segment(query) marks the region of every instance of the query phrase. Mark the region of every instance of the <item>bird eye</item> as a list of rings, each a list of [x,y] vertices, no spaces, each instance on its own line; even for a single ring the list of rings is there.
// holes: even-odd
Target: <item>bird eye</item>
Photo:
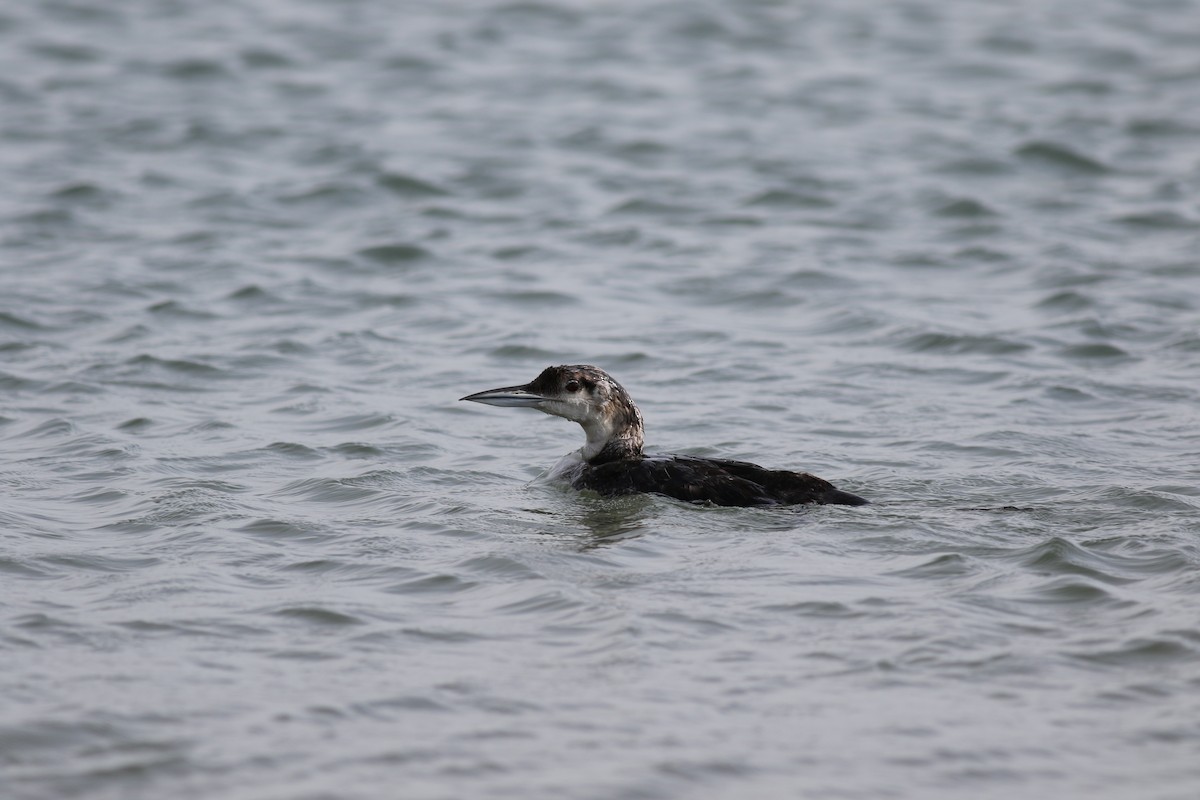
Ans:
[[[573,393],[578,391],[580,387],[580,383],[576,380],[569,380],[565,385],[565,389],[569,392]]]

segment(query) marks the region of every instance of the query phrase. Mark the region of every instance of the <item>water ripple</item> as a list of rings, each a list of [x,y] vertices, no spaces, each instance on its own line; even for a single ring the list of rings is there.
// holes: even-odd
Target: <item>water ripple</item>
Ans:
[[[1023,784],[1066,798],[1184,797],[1194,794],[1200,707],[1197,544],[1200,354],[1194,139],[1200,126],[1193,2],[1026,0],[995,4],[577,2],[261,4],[212,4],[9,4],[0,14],[0,252],[0,573],[4,579],[5,722],[0,727],[0,782],[15,798],[178,796],[314,797],[465,796],[1000,796]],[[650,497],[598,498],[535,480],[583,437],[565,420],[456,402],[470,391],[528,380],[547,364],[590,361],[610,369],[640,402],[650,447],[808,469],[873,500],[865,509],[704,509]]]

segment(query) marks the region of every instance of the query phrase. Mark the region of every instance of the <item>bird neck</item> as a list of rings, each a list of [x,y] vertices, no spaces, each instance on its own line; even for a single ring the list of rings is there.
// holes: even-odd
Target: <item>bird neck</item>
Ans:
[[[625,459],[641,458],[644,439],[642,418],[637,408],[630,401],[626,403],[615,403],[601,416],[580,422],[588,439],[580,452],[585,461],[596,464]]]

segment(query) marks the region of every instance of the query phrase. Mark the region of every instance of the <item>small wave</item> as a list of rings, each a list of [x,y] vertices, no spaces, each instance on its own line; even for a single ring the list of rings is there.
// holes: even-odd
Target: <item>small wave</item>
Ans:
[[[1111,171],[1103,162],[1080,153],[1071,147],[1060,143],[1044,141],[1034,141],[1021,145],[1016,151],[1016,156],[1033,165],[1049,167],[1066,172],[1081,175],[1102,175]]]
[[[381,265],[392,266],[408,265],[418,261],[430,258],[432,254],[425,248],[411,243],[400,242],[396,243],[378,245],[361,249],[356,254],[363,258]]]
[[[789,603],[778,603],[759,606],[762,610],[806,617],[845,619],[864,616],[866,612],[857,610],[846,604],[835,601],[798,601]]]
[[[813,193],[793,191],[782,189],[769,189],[754,195],[744,201],[743,205],[750,207],[763,207],[777,209],[824,209],[832,207],[836,204],[827,197]]]
[[[1060,349],[1059,352],[1063,357],[1074,360],[1081,360],[1085,361],[1126,359],[1131,358],[1131,354],[1116,345],[1105,343],[1089,343],[1067,346]]]
[[[355,615],[319,606],[290,606],[270,611],[275,616],[310,623],[324,627],[338,627],[355,626],[365,624],[365,620]]]
[[[912,335],[900,342],[900,346],[915,352],[945,352],[955,354],[973,354],[1006,355],[1028,351],[1033,347],[1026,343],[994,335],[988,336],[927,332]]]
[[[1153,637],[1135,637],[1119,647],[1072,652],[1073,657],[1081,661],[1112,667],[1139,667],[1143,668],[1177,663],[1194,664],[1200,656],[1200,638],[1195,631],[1164,632]]]
[[[289,497],[314,502],[336,504],[358,504],[378,496],[379,491],[373,488],[356,486],[346,481],[332,478],[311,478],[290,483],[274,494],[280,497]]]
[[[979,566],[969,557],[955,553],[946,553],[914,566],[892,571],[891,575],[920,579],[933,578],[959,577],[974,574],[979,571]]]
[[[953,218],[968,218],[972,219],[997,216],[997,212],[982,202],[971,198],[959,198],[944,202],[933,211],[937,216]]]
[[[379,176],[376,181],[380,186],[398,195],[405,197],[421,197],[444,196],[450,193],[447,190],[435,184],[407,174],[390,172]]]

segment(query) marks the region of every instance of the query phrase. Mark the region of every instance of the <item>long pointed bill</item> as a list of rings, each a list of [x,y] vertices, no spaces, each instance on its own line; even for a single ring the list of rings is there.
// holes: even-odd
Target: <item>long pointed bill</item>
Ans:
[[[469,401],[502,407],[536,407],[547,398],[527,390],[526,386],[515,386],[483,391],[459,399],[463,401]]]

